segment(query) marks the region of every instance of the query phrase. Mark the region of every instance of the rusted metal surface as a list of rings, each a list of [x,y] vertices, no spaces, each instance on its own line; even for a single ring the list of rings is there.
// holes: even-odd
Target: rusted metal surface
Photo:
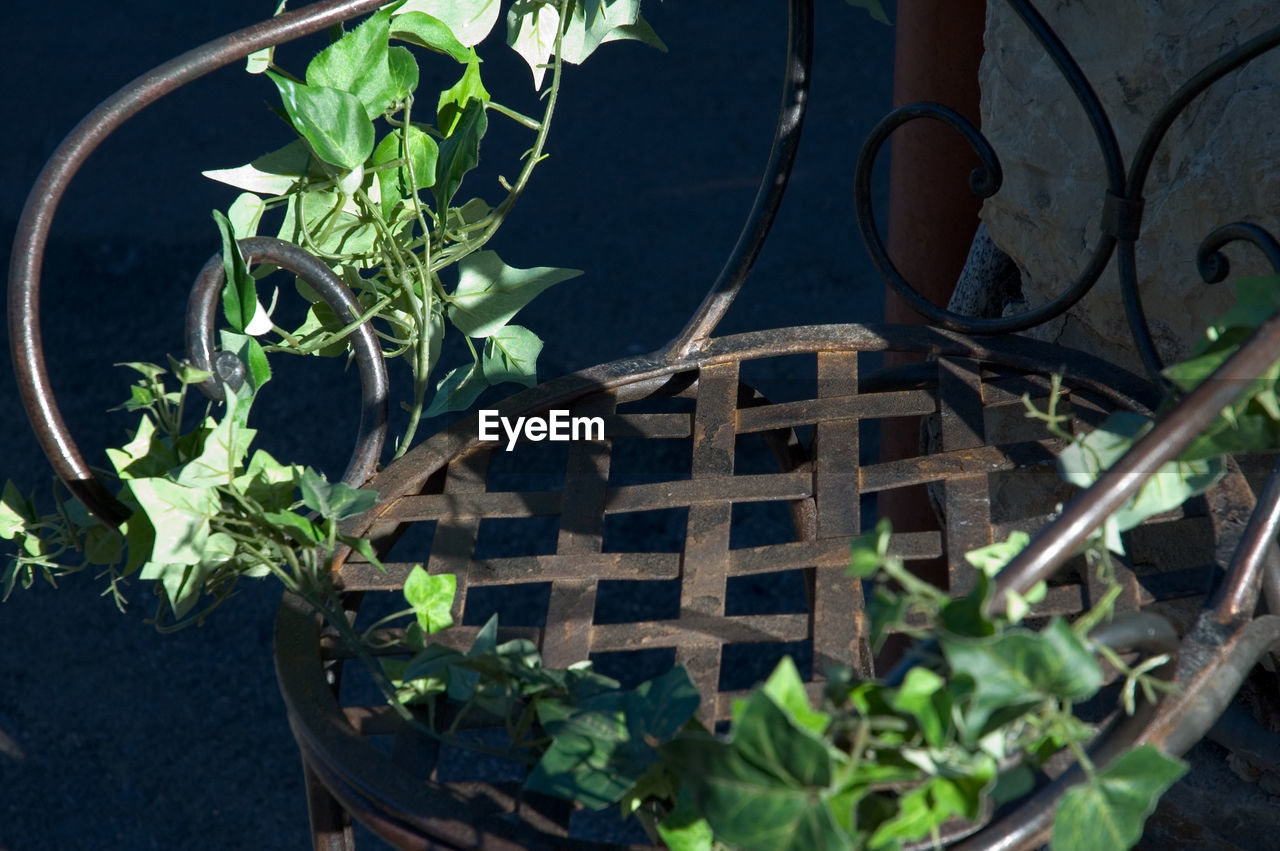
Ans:
[[[563,488],[532,491],[501,490],[482,479],[496,450],[476,440],[476,419],[429,441],[405,457],[438,458],[438,469],[412,464],[412,475],[394,464],[370,482],[383,493],[382,507],[352,530],[389,542],[413,524],[436,523],[426,567],[433,572],[457,572],[461,589],[551,584],[542,625],[520,633],[555,651],[557,664],[622,651],[667,650],[694,673],[708,722],[726,720],[742,688],[721,682],[726,646],[808,646],[813,657],[809,686],[817,694],[826,662],[850,664],[865,674],[872,673],[860,585],[845,576],[849,544],[860,531],[858,505],[879,490],[932,480],[961,490],[968,528],[949,521],[947,532],[896,536],[893,549],[912,560],[989,541],[993,531],[986,500],[972,498],[994,474],[1052,462],[1057,444],[1051,440],[988,446],[982,424],[993,409],[1010,405],[1014,388],[1045,389],[1036,378],[1010,375],[1011,363],[1025,364],[1024,351],[1000,352],[1002,341],[947,336],[949,355],[932,362],[933,382],[904,392],[883,386],[860,394],[857,342],[873,350],[937,338],[850,326],[794,332],[739,336],[736,358],[725,339],[669,368],[671,376],[698,375],[680,391],[696,400],[693,415],[674,414],[661,435],[689,433],[690,475],[638,485],[612,486],[610,458],[615,438],[579,444],[567,455]],[[863,464],[855,452],[858,424],[863,418],[950,411],[961,448],[889,464]],[[580,404],[561,392],[522,394],[528,404],[506,410],[507,416],[530,415],[554,405],[626,416],[665,386],[643,362],[632,361],[598,368],[593,375],[614,376],[635,363],[645,391],[637,391],[621,377],[578,387]],[[604,518],[633,511],[674,509],[688,512],[682,552],[615,553],[599,551]],[[734,506],[764,498],[813,504],[815,530],[792,540],[745,548],[731,547]],[[814,398],[744,407],[737,366],[744,361],[805,351],[812,353],[812,378],[796,376],[795,385],[813,389]],[[779,574],[796,570],[806,574],[807,611],[795,614],[727,614],[728,579],[735,576]],[[680,582],[677,615],[615,623],[595,623],[592,590],[604,581],[631,580],[634,595],[645,596],[645,582]],[[479,526],[487,517],[560,517],[555,552],[497,558],[476,558]],[[796,470],[765,474],[735,471],[740,438],[763,427],[785,430],[817,425],[803,464]],[[1114,388],[1127,380],[1082,358],[1064,382],[1083,410],[1115,405]],[[340,568],[343,587],[394,595],[411,564],[393,560],[385,577],[352,555]],[[1207,571],[1188,576],[1158,573],[1134,583],[1135,605],[1183,597],[1202,587]],[[1098,598],[1088,581],[1055,585],[1037,614],[1077,614]],[[961,588],[973,581],[972,568],[952,559],[953,582]],[[1215,531],[1209,526],[1197,557],[1210,569]],[[453,640],[464,648],[477,627],[461,627]],[[635,434],[630,439],[656,445],[670,438]],[[1045,523],[1037,518],[1006,521],[1011,527]],[[1105,388],[1108,396],[1091,399],[1091,388]],[[513,450],[517,456],[537,447],[522,443]],[[398,495],[386,483],[407,488]]]
[[[849,664],[862,676],[873,673],[862,586],[845,574],[849,544],[862,530],[862,508],[883,491],[919,484],[937,485],[945,511],[944,531],[895,535],[891,549],[912,561],[947,555],[951,590],[964,591],[975,579],[962,554],[1019,528],[1039,531],[1032,545],[999,577],[995,602],[1044,578],[1053,582],[1036,615],[1073,614],[1095,603],[1102,589],[1066,565],[1084,538],[1280,356],[1280,317],[1273,318],[1214,376],[1169,413],[1104,479],[1053,517],[1029,504],[1021,516],[992,516],[993,477],[1048,465],[1060,447],[1056,439],[997,439],[988,422],[1027,393],[1043,397],[1052,373],[1061,373],[1080,429],[1121,408],[1150,414],[1160,395],[1158,367],[1136,290],[1133,246],[1141,231],[1142,191],[1156,148],[1173,121],[1212,82],[1280,42],[1280,26],[1229,53],[1186,83],[1154,120],[1128,171],[1105,113],[1072,58],[1028,1],[1010,0],[1075,91],[1095,130],[1107,172],[1098,242],[1078,278],[1048,305],[1017,317],[989,320],[960,317],[925,304],[889,261],[870,209],[870,171],[877,152],[897,127],[917,119],[939,120],[962,135],[983,161],[971,184],[984,197],[1000,188],[999,158],[975,126],[936,103],[904,106],[876,128],[858,160],[856,198],[864,241],[885,279],[939,327],[807,326],[711,337],[762,246],[794,162],[811,73],[812,3],[791,0],[782,103],[768,165],[740,241],[685,330],[654,355],[626,358],[556,379],[500,402],[500,416],[532,416],[558,407],[605,419],[605,437],[572,444],[558,484],[505,488],[492,470],[499,447],[479,442],[475,417],[453,425],[372,477],[380,504],[344,530],[368,536],[389,561],[384,574],[350,553],[333,574],[355,618],[366,603],[397,595],[413,563],[457,576],[456,627],[439,638],[462,649],[478,632],[472,605],[490,589],[527,590],[541,608],[529,624],[502,627],[499,636],[534,639],[551,666],[640,649],[663,652],[688,668],[702,696],[705,721],[724,721],[744,688],[725,661],[733,651],[808,653],[807,689],[817,696],[827,664]],[[348,813],[398,848],[620,848],[571,836],[569,805],[524,793],[518,780],[449,780],[441,745],[423,742],[388,709],[339,701],[340,681],[360,675],[358,667],[301,601],[290,597],[282,605],[276,631],[277,675],[305,767],[316,848],[351,848]],[[1127,609],[1194,595],[1218,572],[1227,576],[1177,650],[1178,695],[1106,731],[1095,747],[1100,763],[1129,743],[1148,740],[1180,753],[1206,732],[1257,658],[1280,643],[1280,617],[1253,617],[1261,587],[1280,606],[1280,479],[1272,478],[1257,505],[1235,466],[1206,500],[1207,523],[1189,507],[1160,521],[1194,525],[1205,533],[1177,570],[1158,564],[1120,568]],[[59,414],[41,352],[39,298],[42,257],[54,210],[74,173],[97,144],[142,107],[194,78],[246,55],[375,9],[383,0],[317,2],[183,55],[122,89],[69,134],[42,174],[22,215],[10,265],[10,335],[25,407],[55,470],[87,507],[108,522],[122,520],[121,508],[94,479]],[[1083,353],[1007,334],[1056,317],[1087,292],[1116,253],[1135,337],[1152,377],[1145,381]],[[936,453],[884,464],[863,460],[858,434],[863,423],[936,415],[941,441]],[[1027,848],[1042,841],[1057,798],[1076,776],[1069,771],[1009,817],[965,840],[965,848]],[[348,476],[361,480],[377,458],[385,412],[385,377],[367,339],[361,364],[367,414]],[[803,580],[804,611],[737,612],[730,604],[732,580],[795,575]],[[610,521],[650,512],[677,516],[679,550],[611,551]],[[1199,246],[1198,265],[1206,281],[1226,275],[1223,245],[1246,240],[1280,267],[1280,242],[1254,225],[1236,222],[1220,227]],[[797,398],[770,401],[739,380],[746,362],[806,354],[809,371],[793,378]],[[677,441],[687,455],[685,471],[634,482],[616,480],[621,441],[654,451]],[[785,503],[794,529],[769,543],[735,546],[742,507]],[[512,537],[503,556],[481,553],[486,522],[543,518],[556,522],[551,546]],[[602,622],[597,614],[609,583],[623,583],[637,603],[675,588],[673,610]],[[218,366],[209,340],[217,271],[211,265],[193,297],[191,335],[196,363]],[[1140,612],[1114,626],[1106,641],[1152,653],[1169,649],[1169,631]],[[863,355],[888,351],[916,352],[934,360],[869,375]],[[747,442],[762,435],[777,466],[773,473],[749,472]],[[282,265],[293,252],[257,242],[244,251]],[[643,410],[644,403],[691,399],[693,410]],[[399,653],[402,633],[385,630],[383,656]],[[514,447],[515,465],[535,447],[522,441]],[[390,758],[372,741],[392,738]],[[409,754],[428,763],[408,771]]]
[[[325,0],[238,31],[183,54],[134,80],[98,106],[63,139],[32,187],[18,223],[9,266],[8,309],[11,354],[23,405],[43,452],[71,493],[104,522],[119,525],[128,515],[91,472],[64,421],[50,383],[42,345],[40,291],[43,258],[56,209],[74,175],[102,141],[143,108],[185,84],[260,49],[293,40],[380,7],[382,0]]]

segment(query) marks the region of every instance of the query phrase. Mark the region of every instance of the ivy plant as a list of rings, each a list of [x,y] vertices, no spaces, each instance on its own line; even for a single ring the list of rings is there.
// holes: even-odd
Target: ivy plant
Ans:
[[[261,337],[265,352],[342,356],[345,338],[361,323],[372,323],[388,357],[405,358],[413,374],[413,389],[397,456],[410,446],[422,418],[468,408],[489,385],[508,382],[532,386],[542,342],[534,332],[511,321],[540,292],[581,273],[567,268],[510,266],[488,245],[524,191],[536,166],[547,157],[546,144],[559,100],[563,63],[580,64],[604,42],[629,39],[664,47],[640,13],[640,0],[517,0],[506,7],[507,43],[527,62],[543,103],[542,114],[531,118],[498,102],[486,87],[477,46],[488,37],[503,11],[499,0],[404,0],[387,6],[335,40],[296,75],[277,65],[272,49],[251,56],[248,69],[271,80],[282,103],[280,114],[298,135],[293,142],[241,166],[204,172],[211,178],[244,190],[227,211],[228,229],[238,239],[258,234],[272,210],[280,212],[274,234],[326,260],[356,294],[363,312],[358,322],[345,326],[305,283],[297,288],[311,304],[302,323],[287,328],[273,324],[250,278],[228,320],[235,330]],[[534,135],[513,182],[499,176],[500,199],[495,205],[462,189],[477,165],[491,117],[515,123]],[[444,369],[439,363],[449,328],[459,331],[471,354],[470,361]],[[411,48],[420,48],[435,77],[457,80],[437,93],[421,94],[419,58]]]
[[[1092,644],[1088,632],[1112,613],[1115,592],[1072,625],[1057,616],[1037,632],[1020,624],[1028,608],[987,615],[992,578],[1030,540],[1024,533],[967,555],[980,577],[972,592],[957,599],[915,577],[889,549],[890,525],[883,521],[854,544],[850,575],[876,583],[870,612],[876,651],[891,631],[918,639],[901,681],[857,680],[848,668],[829,670],[823,700],[812,706],[795,663],[786,657],[763,684],[735,706],[728,735],[714,736],[695,718],[700,696],[680,666],[629,691],[591,671],[588,662],[563,670],[546,669],[528,640],[496,644],[496,616],[481,631],[467,653],[427,640],[434,628],[422,625],[425,610],[447,611],[454,587],[439,576],[433,593],[422,594],[427,573],[416,567],[404,593],[420,619],[405,634],[411,657],[381,662],[402,703],[424,705],[430,729],[450,735],[475,708],[505,720],[510,745],[503,755],[530,765],[526,788],[598,809],[617,806],[624,816],[636,816],[655,839],[678,851],[851,849],[897,849],[905,842],[935,838],[950,820],[975,823],[1032,788],[1035,769],[1066,747],[1083,765],[1087,781],[1066,794],[1053,821],[1054,851],[1130,848],[1160,795],[1187,770],[1185,764],[1148,745],[1136,748],[1100,770],[1082,748],[1095,731],[1072,713],[1072,706],[1096,695],[1104,680],[1099,653],[1127,678],[1126,694],[1140,689],[1151,698],[1169,687],[1149,672],[1169,659],[1159,656],[1131,668],[1109,649]],[[441,731],[436,721],[446,703],[454,706],[450,728]]]

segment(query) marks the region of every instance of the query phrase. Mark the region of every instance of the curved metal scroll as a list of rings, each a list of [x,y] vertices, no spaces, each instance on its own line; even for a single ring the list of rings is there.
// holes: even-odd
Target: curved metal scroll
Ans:
[[[668,363],[680,360],[705,343],[739,291],[757,258],[779,209],[799,144],[812,73],[813,45],[813,0],[788,0],[788,41],[783,96],[769,157],[751,211],[735,246],[718,277],[681,333],[661,351]]]
[[[1159,382],[1163,362],[1155,348],[1138,289],[1135,246],[1140,223],[1143,187],[1157,150],[1174,121],[1192,101],[1225,75],[1280,44],[1280,26],[1272,28],[1226,54],[1200,71],[1172,95],[1149,125],[1134,155],[1125,189],[1124,197],[1137,207],[1138,219],[1135,223],[1132,238],[1122,238],[1118,259],[1123,293],[1131,331],[1147,371]]]
[[[11,351],[23,404],[44,454],[73,495],[106,524],[120,524],[128,514],[91,472],[65,424],[50,384],[44,357],[40,324],[40,283],[43,259],[55,210],[72,178],[95,147],[141,109],[190,81],[266,47],[297,39],[383,5],[383,0],[326,0],[238,31],[183,54],[134,80],[102,103],[67,135],[44,167],[29,195],[18,224],[10,262],[8,306]]]
[[[232,353],[216,353],[215,335],[220,294],[225,284],[225,273],[221,254],[215,254],[202,269],[189,297],[186,328],[188,358],[194,366],[216,374],[200,386],[203,393],[215,401],[223,401],[223,382],[235,388],[244,380],[243,365],[233,354],[225,359],[218,356]],[[352,333],[351,340],[360,373],[362,392],[362,410],[357,441],[343,478],[349,484],[362,484],[375,470],[385,438],[389,395],[387,376],[379,344],[370,325],[365,322]],[[303,280],[322,297],[344,325],[357,322],[361,309],[353,294],[328,266],[301,248],[275,238],[258,237],[238,241],[246,263],[265,262],[289,271]]]
[[[1021,331],[1046,322],[1065,312],[1091,289],[1109,263],[1118,239],[1114,228],[1105,227],[1085,268],[1068,288],[1045,305],[1018,315],[998,318],[983,318],[966,316],[935,306],[902,277],[890,257],[877,227],[871,200],[871,173],[878,153],[895,129],[913,119],[924,118],[939,120],[961,134],[983,163],[971,176],[971,188],[978,197],[988,198],[998,190],[1002,179],[998,158],[988,139],[963,116],[940,104],[918,103],[901,107],[882,120],[863,144],[855,170],[855,204],[860,231],[868,252],[881,275],[916,312],[946,329],[973,334],[994,334]],[[1124,193],[1124,167],[1115,133],[1096,93],[1065,46],[1032,5],[1024,0],[1009,1],[1067,80],[1087,116],[1103,154],[1108,186],[1102,212],[1104,223],[1121,217],[1117,203]]]
[[[1197,267],[1201,276],[1206,283],[1217,283],[1225,279],[1230,271],[1229,262],[1220,250],[1232,241],[1242,241],[1250,243],[1263,253],[1274,271],[1280,274],[1280,243],[1265,229],[1255,224],[1246,222],[1235,222],[1216,229],[1203,240],[1197,252]]]
[[[876,225],[871,203],[870,173],[878,152],[893,131],[908,120],[927,117],[942,121],[961,133],[982,159],[988,177],[972,182],[975,193],[984,198],[994,193],[989,174],[997,156],[984,136],[966,120],[935,104],[913,104],[892,113],[875,129],[861,150],[855,176],[855,198],[860,232],[879,273],[916,312],[942,327],[971,334],[996,334],[1028,329],[1061,315],[1093,287],[1116,253],[1122,294],[1135,347],[1153,383],[1168,386],[1161,374],[1164,365],[1155,347],[1138,288],[1135,244],[1140,235],[1144,205],[1143,188],[1156,152],[1174,121],[1196,97],[1225,75],[1280,44],[1280,27],[1273,28],[1238,47],[1197,73],[1168,99],[1148,126],[1127,170],[1107,113],[1081,69],[1030,0],[1009,0],[1009,4],[1059,69],[1086,114],[1100,148],[1107,178],[1099,218],[1101,234],[1085,267],[1074,282],[1046,304],[1020,315],[997,318],[968,317],[937,307],[904,279],[889,257]],[[1231,240],[1247,240],[1260,248],[1279,272],[1280,244],[1254,224],[1238,223],[1214,231],[1198,254],[1203,278],[1214,281],[1225,275],[1225,261],[1216,250]]]

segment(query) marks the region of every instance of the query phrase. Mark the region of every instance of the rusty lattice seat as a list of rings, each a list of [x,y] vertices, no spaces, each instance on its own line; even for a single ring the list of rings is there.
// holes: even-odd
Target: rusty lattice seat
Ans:
[[[511,418],[560,408],[605,419],[605,439],[565,444],[558,477],[548,463],[548,444],[520,443],[509,457],[501,446],[477,441],[477,418],[466,420],[412,451],[371,480],[383,500],[357,527],[391,555],[386,575],[352,556],[340,568],[341,585],[378,613],[377,595],[396,597],[412,562],[459,577],[454,628],[438,637],[464,650],[494,607],[493,599],[467,602],[496,586],[534,601],[521,625],[499,630],[500,638],[532,638],[551,667],[593,658],[604,672],[627,681],[637,668],[653,675],[674,661],[686,665],[702,695],[705,721],[725,721],[749,680],[733,676],[736,665],[764,674],[785,651],[800,659],[816,695],[828,664],[844,664],[869,677],[872,671],[861,585],[846,575],[850,542],[862,531],[862,502],[883,489],[941,482],[947,510],[946,531],[896,534],[893,545],[909,560],[948,556],[951,587],[962,590],[973,582],[963,552],[1045,522],[1053,501],[1021,501],[1021,512],[992,516],[990,490],[1012,473],[1051,464],[1056,448],[1039,426],[1004,443],[990,443],[984,432],[1023,412],[1022,393],[1046,394],[1048,375],[1024,370],[1035,361],[1062,367],[1060,348],[1015,338],[976,344],[960,336],[928,330],[850,326],[803,328],[717,339],[681,360],[631,359],[550,383],[507,400],[500,411]],[[462,846],[503,837],[522,844],[568,847],[570,808],[520,793],[520,774],[497,782],[453,782],[437,748],[418,741],[413,772],[386,761],[365,737],[398,737],[400,750],[417,737],[385,707],[336,700],[324,677],[342,655],[303,606],[286,602],[278,627],[278,670],[297,736],[311,768],[347,809],[394,841],[400,827]],[[1237,472],[1208,497],[1241,510],[1208,512],[1193,571],[1126,573],[1126,607],[1192,594],[1203,588],[1218,549],[1230,553],[1253,497]],[[884,463],[859,463],[859,423],[940,413],[944,449],[938,454]],[[1143,382],[1079,355],[1066,383],[1081,427],[1117,407],[1145,408],[1118,388],[1144,389]],[[738,381],[741,365],[783,355],[793,366],[803,352],[815,372],[798,386],[817,388],[812,397],[770,404]],[[859,359],[888,347],[938,353],[932,382],[893,390],[877,379],[859,382]],[[735,548],[735,512],[754,503],[786,503],[794,524],[786,540]],[[734,583],[742,577],[768,578],[772,589],[803,587],[800,603],[783,613],[735,612]],[[1088,576],[1058,581],[1037,614],[1077,614],[1098,598]],[[485,525],[516,518],[543,519],[540,536],[508,538],[503,556],[485,557]],[[755,434],[769,434],[781,463],[774,472],[744,472],[740,448]],[[619,484],[614,465],[618,444],[629,444],[625,460],[653,459],[650,482]],[[648,541],[611,533],[611,518],[665,514]],[[556,486],[523,489],[506,470],[538,470]],[[617,616],[619,596],[641,602]],[[812,430],[807,451],[794,436]],[[655,671],[646,654],[663,655]]]

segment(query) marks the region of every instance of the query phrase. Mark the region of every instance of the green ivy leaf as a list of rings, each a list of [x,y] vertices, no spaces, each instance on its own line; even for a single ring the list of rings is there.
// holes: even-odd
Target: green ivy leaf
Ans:
[[[389,218],[397,201],[412,197],[416,189],[430,188],[435,182],[438,157],[438,148],[434,139],[416,127],[410,126],[402,131],[389,133],[376,147],[372,156],[372,164],[377,167],[398,159],[404,159],[411,164],[413,181],[410,177],[410,168],[403,165],[395,169],[384,169],[379,172],[380,201],[383,217]]]
[[[425,417],[432,417],[443,413],[467,409],[488,385],[484,377],[481,365],[477,363],[457,367],[449,372],[438,384],[432,402],[424,413]]]
[[[126,483],[130,495],[146,514],[155,532],[155,540],[147,559],[158,565],[194,565],[201,563],[204,547],[210,532],[210,521],[220,511],[220,501],[212,487],[187,487],[161,478],[131,479]]]
[[[206,437],[200,454],[176,470],[175,483],[191,488],[205,488],[231,484],[238,473],[256,432],[244,426],[240,417],[229,412]],[[229,404],[236,404],[233,396]]]
[[[451,609],[456,591],[456,577],[452,574],[431,575],[419,565],[415,565],[404,583],[403,593],[406,600],[413,609],[419,625],[426,634],[433,634],[453,625]]]
[[[663,842],[670,851],[713,851],[714,836],[710,826],[701,815],[686,785],[682,783],[677,795],[674,808],[657,826],[657,830]]]
[[[391,47],[388,51],[388,69],[392,84],[395,102],[405,102],[417,88],[420,76],[418,64],[411,51],[402,47]]]
[[[492,251],[483,250],[472,253],[459,261],[459,283],[450,300],[449,319],[462,332],[472,337],[487,337],[497,332],[526,304],[548,287],[582,274],[577,270],[543,267],[520,269],[508,266]]]
[[[321,252],[346,255],[346,261],[350,266],[366,267],[373,264],[375,259],[381,256],[377,251],[377,230],[374,224],[360,218],[339,192],[330,190],[294,194],[289,197],[278,238],[295,244],[307,245],[308,241],[303,236],[303,225]]]
[[[536,361],[544,343],[532,332],[522,326],[506,325],[488,337],[485,344],[482,367],[486,380],[493,385],[508,381],[531,387],[537,383]]]
[[[272,62],[274,55],[274,46],[270,46],[249,54],[246,60],[246,71],[251,74],[260,74],[266,71]],[[277,16],[284,12],[288,0],[281,0],[272,16]]]
[[[312,153],[305,141],[298,139],[277,150],[259,157],[248,164],[236,168],[204,171],[203,175],[217,181],[251,192],[269,196],[282,196],[289,193],[303,180],[323,180],[327,177],[321,164]]]
[[[891,706],[896,710],[915,719],[927,743],[935,747],[942,747],[945,743],[951,715],[951,696],[947,689],[945,680],[934,672],[921,666],[915,666],[908,671],[901,686],[893,693],[889,700]]]
[[[466,64],[475,54],[473,50],[463,45],[457,38],[447,24],[433,16],[419,11],[401,12],[393,19],[391,27],[391,37],[450,56],[460,63]]]
[[[755,851],[811,851],[816,848],[832,851],[853,851],[853,839],[841,828],[829,804],[836,790],[812,787],[809,782],[821,780],[821,787],[830,781],[830,755],[827,748],[789,722],[784,714],[766,695],[755,693],[743,715],[748,724],[762,728],[751,736],[755,746],[744,749],[736,729],[731,745],[709,736],[684,735],[663,747],[663,754],[671,761],[718,840]]]
[[[1101,687],[1102,675],[1100,667],[1085,645],[1062,619],[1055,617],[1039,634],[1017,628],[986,639],[942,637],[940,643],[955,680],[971,690],[962,706],[963,732],[965,741],[977,741],[992,725],[1050,698],[1077,702],[1091,697]]]
[[[11,540],[17,535],[24,532],[28,521],[34,514],[29,501],[23,497],[17,487],[11,480],[7,480],[3,490],[3,495],[0,499],[0,538]]]
[[[150,417],[143,417],[130,441],[118,449],[108,448],[106,453],[120,479],[163,477],[173,467],[179,463],[176,453],[156,434],[154,422]]]
[[[397,100],[401,88],[390,73],[388,61],[391,10],[383,9],[331,44],[312,59],[306,70],[306,85],[311,88],[325,88],[349,93],[357,97],[364,106],[368,119],[372,121]],[[352,163],[346,168],[353,168],[357,163]]]
[[[547,65],[553,53],[561,17],[555,6],[534,0],[515,0],[507,12],[507,44],[526,61],[532,72],[535,90],[541,88]]]
[[[561,56],[564,61],[575,64],[580,64],[603,43],[619,40],[637,40],[665,51],[666,47],[640,15],[640,0],[587,0],[572,5],[571,15],[562,39]]]
[[[1187,771],[1187,763],[1167,755],[1150,745],[1142,745],[1123,755],[1089,781],[1067,790],[1059,805],[1053,822],[1051,851],[1124,851],[1134,846],[1141,838],[1144,824],[1162,794]]]
[[[331,164],[347,170],[361,166],[372,152],[374,144],[374,130],[365,107],[359,98],[345,91],[328,87],[297,84],[271,71],[267,71],[280,93],[287,114],[294,127],[312,147],[318,157]]]
[[[881,0],[846,0],[847,4],[856,8],[860,8],[865,9],[870,16],[878,22],[887,25],[891,23],[884,10]]]
[[[816,736],[822,736],[830,721],[830,714],[812,708],[802,679],[791,657],[786,655],[778,664],[762,687],[762,691],[790,716],[791,720],[803,729],[808,730]]]
[[[891,631],[905,622],[909,602],[905,597],[890,592],[880,587],[876,587],[867,603],[866,608],[871,627],[869,638],[873,652],[878,653]]]
[[[223,264],[226,282],[223,292],[224,313],[229,324],[237,330],[243,330],[252,320],[257,308],[256,283],[249,273],[236,241],[236,235],[229,220],[219,211],[214,211],[213,215],[221,236]]]
[[[1006,541],[996,543],[967,552],[964,557],[972,566],[979,569],[989,578],[993,578],[1015,557],[1029,544],[1031,538],[1025,531],[1013,531]]]
[[[488,127],[487,117],[482,101],[473,98],[467,101],[449,136],[439,143],[435,182],[432,188],[437,201],[438,209],[445,210],[460,186],[466,174],[478,164],[480,143]]]
[[[1149,517],[1177,508],[1189,498],[1205,491],[1225,474],[1225,464],[1220,458],[1212,457],[1193,461],[1173,461],[1165,464],[1143,484],[1141,489],[1113,514],[1109,522],[1120,532],[1133,528]],[[1147,418],[1128,412],[1119,412],[1112,415],[1093,431],[1079,438],[1060,453],[1058,460],[1059,473],[1066,481],[1079,487],[1087,487],[1099,479],[1151,426]],[[1114,540],[1109,545],[1115,550],[1119,542]]]
[[[285,531],[300,545],[318,545],[328,542],[328,531],[325,525],[292,510],[285,509],[276,511],[264,512],[263,516],[267,521]]]
[[[611,711],[601,708],[578,712],[566,720],[554,725],[553,740],[527,779],[526,786],[529,790],[580,802],[589,809],[600,810],[619,800],[643,772],[647,764],[634,776],[623,774],[629,769],[625,746],[628,741],[622,712],[618,707]],[[613,704],[621,704],[620,695],[609,695]],[[545,727],[548,719],[540,718]]]
[[[294,502],[294,492],[302,472],[297,466],[281,464],[264,450],[256,450],[252,456],[245,471],[233,481],[233,487],[262,506],[266,512],[287,510]]]
[[[554,740],[528,778],[526,785],[529,789],[576,800],[593,809],[601,809],[619,801],[659,761],[656,746],[671,739],[696,712],[699,702],[698,692],[683,667],[677,667],[629,692],[607,691],[586,699],[566,714],[564,705],[538,705],[539,721]]]
[[[310,467],[305,467],[299,482],[304,504],[328,520],[338,520],[364,513],[375,506],[379,494],[373,489],[356,489],[342,482],[329,482],[319,473]]]
[[[476,100],[483,104],[488,103],[492,98],[482,82],[479,67],[479,59],[471,49],[467,65],[462,77],[454,86],[440,93],[437,106],[437,123],[439,130],[446,136],[451,136],[468,104],[471,100]]]
[[[260,197],[250,192],[245,192],[238,196],[227,211],[227,217],[232,227],[233,232],[244,238],[255,236],[262,216],[265,209],[263,201]]]
[[[848,570],[849,575],[855,578],[866,579],[872,578],[887,559],[892,530],[891,522],[886,518],[881,518],[874,529],[863,534],[854,540],[851,546],[851,564]]]
[[[271,371],[265,351],[255,338],[246,334],[237,333],[223,329],[220,333],[221,350],[234,352],[246,368],[245,374],[252,394],[256,393],[271,377]]]
[[[395,11],[397,18],[417,12],[433,17],[445,25],[463,47],[470,47],[482,41],[491,31],[498,18],[500,7],[499,0],[408,0]]]

